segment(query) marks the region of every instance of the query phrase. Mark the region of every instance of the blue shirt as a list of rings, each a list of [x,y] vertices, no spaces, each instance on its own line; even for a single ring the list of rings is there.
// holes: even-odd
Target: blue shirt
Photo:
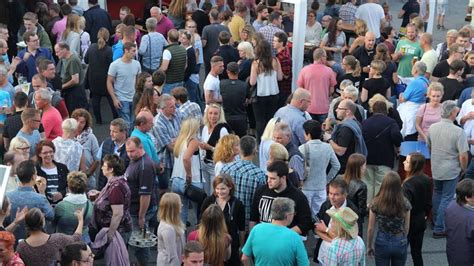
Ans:
[[[255,263],[256,266],[264,265],[281,266],[295,265],[302,266],[310,265],[306,249],[303,243],[301,236],[294,231],[284,226],[267,223],[258,223],[252,230],[242,250],[245,255],[249,257],[254,257]]]
[[[160,161],[159,157],[153,142],[151,138],[148,134],[149,133],[144,133],[137,128],[134,128],[134,129],[131,134],[132,138],[134,136],[140,139],[140,141],[141,141],[146,154],[148,154],[151,159],[156,163],[159,163]]]
[[[1,90],[0,91],[0,106],[2,109],[5,108],[11,108],[12,106],[12,101],[10,95],[7,91]],[[0,123],[4,123],[7,117],[6,114],[0,114]]]
[[[123,55],[123,45],[122,40],[119,40],[116,44],[112,46],[113,56],[113,61],[115,61],[117,59],[122,57]]]
[[[426,95],[429,82],[426,78],[425,76],[419,76],[416,78],[410,83],[409,84],[406,89],[403,93],[403,97],[405,101],[408,101],[418,103],[425,103],[426,101]]]
[[[22,59],[20,63],[19,63],[17,67],[16,72],[26,77],[28,82],[31,82],[32,77],[36,74],[37,74],[36,62],[37,58],[42,57],[44,57],[50,60],[54,63],[55,62],[49,49],[45,48],[38,48],[35,55],[31,54],[26,63],[23,59],[25,54],[27,50],[26,51],[26,48],[24,49],[18,53],[18,57]]]
[[[457,102],[457,105],[460,109],[462,106],[462,105],[466,100],[471,99],[471,96],[473,87],[469,87],[469,88],[464,89],[461,94]]]
[[[143,36],[138,52],[142,57],[142,65],[147,68],[153,70],[159,68],[161,61],[164,48],[168,44],[165,38],[161,33],[156,32],[152,32]]]
[[[288,104],[281,108],[275,113],[274,117],[279,118],[289,125],[291,129],[292,133],[291,141],[297,146],[298,146],[306,142],[304,136],[304,132],[303,125],[307,120],[311,120],[311,116],[306,112],[302,111],[290,104]]]

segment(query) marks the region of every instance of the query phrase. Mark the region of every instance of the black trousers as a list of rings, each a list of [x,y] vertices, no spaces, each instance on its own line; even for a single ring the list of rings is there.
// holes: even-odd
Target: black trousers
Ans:
[[[259,143],[261,137],[268,122],[274,115],[277,109],[278,99],[278,95],[271,95],[273,96],[257,97],[257,103],[253,103],[253,107],[255,118],[256,123],[257,139]]]
[[[240,138],[246,135],[247,134],[248,122],[247,124],[247,119],[246,117],[242,119],[226,119],[228,123],[236,135],[240,137]]]
[[[112,112],[113,118],[114,119],[118,118],[118,114],[115,107],[114,106],[113,101],[110,95],[105,96],[106,95],[102,95],[92,94],[90,95],[92,106],[95,119],[96,119],[96,123],[102,124],[101,107],[101,100],[104,96],[108,102]]]
[[[414,233],[410,232],[408,235],[408,239],[410,246],[412,259],[415,266],[423,266],[422,249],[424,233],[424,229],[423,231],[414,232]]]

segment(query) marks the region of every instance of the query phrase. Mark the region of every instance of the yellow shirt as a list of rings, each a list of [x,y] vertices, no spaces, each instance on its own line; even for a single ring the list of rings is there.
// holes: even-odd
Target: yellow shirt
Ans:
[[[231,21],[228,25],[229,30],[232,36],[233,41],[240,41],[240,34],[241,30],[245,27],[245,22],[243,18],[237,15],[234,15]]]

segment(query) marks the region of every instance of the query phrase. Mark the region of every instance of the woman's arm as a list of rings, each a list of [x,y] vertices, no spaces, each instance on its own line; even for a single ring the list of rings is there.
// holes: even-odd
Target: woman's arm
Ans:
[[[84,223],[84,210],[82,207],[81,209],[77,209],[74,213],[78,221],[78,224],[76,229],[74,233],[75,234],[82,235]]]
[[[363,87],[362,89],[361,96],[361,102],[364,103],[367,101],[368,95],[368,91],[367,89]]]
[[[283,74],[280,62],[275,58],[274,57],[273,64],[273,68],[276,70],[277,74],[277,80],[280,81],[283,79]]]
[[[324,38],[321,42],[319,47],[325,50],[325,51],[338,52],[339,50],[339,48],[328,46],[327,47],[327,42]]]
[[[124,206],[123,204],[121,205],[111,205],[112,212],[112,216],[110,224],[108,233],[107,234],[107,239],[109,243],[113,238],[121,222],[122,218],[124,214]]]
[[[364,37],[357,37],[353,42],[350,47],[349,49],[349,53],[352,54],[361,44],[363,42],[361,38],[366,38]]]
[[[182,259],[178,256],[177,247],[177,241],[180,241],[176,238],[177,232],[171,228],[161,231],[160,234],[162,235],[164,243],[166,243],[166,245],[164,245],[164,249],[166,249],[169,256],[169,264],[167,265],[180,265],[180,259]]]
[[[407,211],[405,214],[404,229],[405,234],[408,235],[410,224],[410,211]]]
[[[415,126],[418,133],[422,140],[424,140],[426,143],[426,136],[423,131],[421,126],[423,117],[416,116],[416,122]]]
[[[199,148],[199,143],[196,139],[192,139],[188,145],[188,146],[183,157],[183,162],[186,173],[186,182],[190,183],[192,179],[191,160],[191,159],[193,155]]]
[[[80,160],[79,170],[85,173],[87,172],[86,159],[85,161],[84,149],[81,155]]]
[[[392,78],[394,84],[398,84],[399,82],[398,72],[397,74],[396,70],[394,73],[393,71]]]
[[[386,98],[389,99],[390,99],[391,95],[391,87],[389,86],[386,91]]]
[[[367,255],[369,256],[373,256],[374,254],[373,241],[374,235],[375,223],[376,219],[375,218],[375,214],[374,214],[371,209],[369,212],[369,218],[367,236]]]
[[[258,72],[257,74],[258,66],[258,64],[256,60],[252,61],[251,70],[249,82],[250,85],[253,86],[256,84]]]

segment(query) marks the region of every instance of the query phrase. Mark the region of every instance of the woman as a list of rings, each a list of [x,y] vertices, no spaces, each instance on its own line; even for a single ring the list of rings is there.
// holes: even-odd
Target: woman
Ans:
[[[373,104],[378,101],[384,101],[386,104],[388,109],[387,112],[387,116],[395,120],[400,129],[402,128],[403,123],[397,110],[393,107],[393,103],[387,100],[384,95],[379,94],[375,94],[369,101],[369,111],[367,117],[369,117],[373,114],[372,109]]]
[[[74,213],[78,222],[77,227],[72,236],[59,233],[48,234],[44,232],[45,219],[43,214],[39,208],[32,208],[27,212],[25,219],[25,226],[29,236],[24,241],[18,242],[17,251],[22,259],[25,263],[25,265],[46,266],[54,265],[58,258],[57,256],[61,249],[67,245],[81,240],[82,232],[84,224],[84,209],[76,209]]]
[[[239,43],[237,47],[239,53],[240,59],[238,63],[239,63],[239,79],[243,81],[248,81],[246,80],[250,77],[252,62],[255,58],[254,51],[253,47],[251,43],[246,41],[244,41]]]
[[[315,46],[319,46],[321,41],[321,37],[322,27],[320,23],[316,20],[316,11],[310,10],[308,13],[307,18],[306,29],[305,42],[309,42],[315,45]]]
[[[213,159],[215,166],[215,174],[217,175],[221,174],[221,171],[224,166],[232,162],[237,158],[240,153],[240,138],[236,135],[230,134],[220,138],[215,148]]]
[[[77,220],[74,213],[75,210],[80,209],[84,209],[84,226],[82,230],[82,241],[88,244],[92,241],[89,236],[88,225],[92,218],[93,210],[92,203],[88,200],[86,195],[87,185],[87,176],[81,172],[75,171],[69,173],[67,177],[68,190],[69,192],[63,200],[59,203],[58,203],[54,209],[55,213],[55,217],[53,222],[55,227],[55,232],[62,233],[68,235],[72,235],[75,231]]]
[[[324,36],[321,42],[320,47],[324,49],[327,52],[332,52],[334,61],[340,64],[342,63],[342,54],[349,49],[346,45],[346,37],[344,32],[342,28],[343,21],[336,17],[332,19],[328,27],[328,32]]]
[[[133,99],[133,106],[135,106],[135,111],[139,100],[141,99],[142,94],[145,89],[151,89],[153,88],[152,75],[147,72],[141,72],[138,76],[136,81],[135,88],[135,93]]]
[[[184,28],[184,24],[186,13],[186,5],[187,1],[185,0],[172,0],[169,6],[167,15],[169,19],[173,22],[174,26],[176,29],[180,29]]]
[[[84,57],[88,50],[91,44],[90,37],[89,33],[85,31],[86,21],[84,17],[80,15],[79,20],[79,25],[80,45],[80,53],[79,55],[82,61],[84,62]]]
[[[465,87],[473,87],[474,85],[474,51],[472,50],[468,52],[467,52],[464,58],[464,61],[468,63],[469,69],[468,73],[464,82]]]
[[[405,265],[407,254],[407,236],[409,229],[411,204],[403,195],[401,183],[399,175],[396,172],[390,171],[384,177],[379,191],[371,204],[369,215],[367,253],[370,257],[375,255],[375,260],[377,265]],[[375,250],[373,241],[376,222],[378,227],[378,230],[375,242]]]
[[[13,151],[23,156],[24,159],[27,160],[30,158],[30,153],[31,147],[27,139],[24,138],[20,136],[17,136],[12,139],[9,146],[9,151]]]
[[[369,72],[369,78],[365,80],[363,85],[360,99],[364,107],[368,110],[368,105],[367,101],[371,98],[376,94],[384,95],[388,99],[390,99],[391,93],[391,87],[389,82],[382,75],[383,70],[384,72],[385,67],[385,63],[380,60],[373,60],[370,65]]]
[[[164,193],[160,200],[159,207],[159,221],[160,221],[157,233],[158,241],[157,265],[180,266],[185,242],[185,226],[180,218],[181,206],[181,201],[179,195],[174,193]]]
[[[135,115],[139,115],[138,114],[141,110],[146,109],[150,111],[153,115],[154,116],[156,116],[158,112],[159,95],[158,91],[152,88],[145,88],[143,92],[141,96],[141,97],[137,103],[135,110]]]
[[[84,62],[89,65],[86,78],[89,85],[91,102],[96,124],[102,124],[101,105],[101,98],[106,97],[114,119],[118,117],[118,115],[113,103],[112,99],[107,89],[106,82],[108,74],[108,70],[109,66],[112,61],[112,48],[107,44],[110,37],[109,32],[106,28],[100,28],[97,35],[97,43],[91,44],[84,57]]]
[[[185,184],[191,184],[198,187],[203,188],[204,186],[203,182],[209,182],[208,180],[204,180],[201,174],[201,164],[199,152],[199,146],[200,144],[198,138],[200,126],[200,121],[191,117],[182,122],[180,133],[176,139],[173,152],[174,154],[174,162],[172,174],[172,191],[180,195],[184,206],[189,206],[190,199],[184,195],[184,190]],[[181,213],[181,220],[186,223],[188,220],[188,208],[182,208]],[[199,217],[199,206],[202,202],[192,202],[194,209],[196,212],[196,217]]]
[[[355,57],[351,55],[348,55],[343,58],[342,63],[342,67],[345,73],[344,75],[338,77],[337,82],[336,88],[338,89],[340,94],[341,89],[340,85],[342,81],[347,79],[352,81],[354,87],[355,86],[360,92],[362,80],[361,82],[361,69],[359,60],[355,58]]]
[[[163,87],[166,80],[166,74],[164,71],[160,70],[155,70],[157,71],[153,72],[152,77],[153,89],[154,89],[158,92],[158,96],[161,96]]]
[[[416,129],[418,133],[418,141],[427,142],[427,137],[428,131],[431,125],[437,122],[441,121],[441,100],[443,96],[444,92],[443,85],[438,82],[432,82],[428,88],[428,93],[429,103],[422,104],[419,108],[416,114]]]
[[[193,45],[194,50],[195,50],[196,54],[197,62],[196,60],[197,65],[197,69],[200,69],[200,66],[204,63],[203,58],[203,47],[201,38],[197,30],[197,26],[196,22],[190,19],[186,21],[185,28],[187,30],[193,35],[192,39],[194,40]]]
[[[345,181],[348,185],[348,193],[347,198],[353,202],[357,207],[359,215],[359,235],[363,236],[362,229],[363,229],[362,225],[364,221],[364,218],[367,214],[367,185],[362,181],[362,177],[365,175],[366,165],[366,159],[364,155],[356,153],[349,155],[346,167],[343,177]],[[371,187],[375,187],[375,183],[374,185]]]
[[[219,13],[219,20],[222,22],[219,24],[226,26],[227,28],[232,19],[234,15],[231,10],[226,10]]]
[[[280,64],[276,58],[272,56],[271,45],[263,40],[258,43],[255,50],[256,54],[256,59],[252,62],[250,78],[249,82],[250,86],[256,86],[256,102],[252,103],[253,107],[256,124],[257,136],[258,142],[263,132],[266,124],[273,116],[276,111],[279,90],[278,87],[278,81],[282,81],[283,75]]]
[[[53,159],[55,152],[55,146],[52,141],[47,140],[43,140],[39,142],[36,148],[36,155],[38,159],[38,162],[36,166],[37,175],[45,178],[47,183],[46,192],[46,196],[51,203],[56,203],[63,199],[66,194],[67,182],[67,176],[69,172],[68,168],[64,164],[54,161]]]
[[[269,152],[269,157],[266,163],[267,166],[271,164],[272,162],[277,161],[282,161],[288,164],[289,160],[289,154],[286,148],[282,144],[275,142],[270,145]],[[298,174],[291,168],[289,168],[289,174],[287,180],[288,184],[297,188],[300,188],[302,184],[301,183]]]
[[[82,145],[73,138],[75,138],[78,126],[78,122],[74,118],[70,118],[62,121],[62,128],[63,134],[52,141],[56,149],[54,156],[55,161],[65,164],[68,168],[69,171],[76,171],[80,170],[84,172],[86,171],[85,158]]]
[[[147,19],[145,24],[148,34],[143,36],[138,49],[138,53],[142,59],[142,71],[151,74],[157,69],[159,68],[161,62],[163,50],[166,44],[167,44],[166,37],[160,33],[156,32],[157,22],[156,18],[152,17]]]
[[[185,70],[184,80],[185,84],[185,88],[187,89],[189,98],[192,102],[196,102],[199,96],[199,69],[197,68],[196,53],[195,49],[193,47],[193,37],[194,35],[190,32],[186,30],[180,30],[180,42],[182,46],[186,49],[187,55],[187,62]]]
[[[206,108],[204,114],[203,120],[204,126],[202,130],[201,137],[201,142],[199,146],[204,153],[205,153],[202,166],[202,172],[205,184],[205,190],[208,195],[210,194],[211,190],[210,184],[215,176],[215,166],[213,160],[213,156],[215,147],[220,138],[227,135],[231,132],[230,126],[226,123],[225,119],[224,112],[221,106],[217,104],[209,104]]]
[[[203,212],[198,229],[190,233],[188,237],[188,241],[198,241],[204,246],[204,263],[215,266],[221,266],[231,257],[231,237],[228,233],[225,221],[225,217],[221,208],[216,204],[212,204]]]
[[[232,179],[232,177],[226,174],[219,174],[215,179],[213,183],[214,193],[205,199],[201,209],[202,214],[211,204],[215,204],[220,207],[224,215],[227,229],[232,239],[231,250],[231,255],[230,259],[224,265],[240,265],[239,248],[243,246],[243,242],[245,238],[245,211],[242,202],[234,196],[235,189],[235,185]]]
[[[79,16],[73,13],[68,15],[67,19],[66,28],[62,35],[62,41],[63,41],[69,45],[70,49],[71,52],[74,53],[79,56],[81,53],[81,41],[79,31],[80,33],[79,22]]]
[[[75,139],[78,143],[82,145],[83,151],[84,160],[86,170],[84,172],[88,178],[88,190],[96,188],[96,171],[98,168],[100,162],[95,158],[99,150],[99,145],[96,137],[93,132],[92,127],[92,115],[86,110],[81,108],[77,109],[72,113],[71,118],[76,119],[78,125],[76,131],[76,135]]]
[[[426,227],[426,218],[431,209],[432,199],[431,181],[423,172],[425,161],[425,157],[420,153],[414,152],[409,154],[403,164],[407,176],[402,185],[404,194],[412,206],[412,209],[410,213],[410,227],[408,235],[408,240],[410,244],[412,258],[414,265],[423,265],[422,249],[424,234]]]
[[[0,263],[1,265],[10,266],[23,266],[25,265],[19,254],[14,250],[14,246],[16,242],[15,236],[10,232],[5,231],[1,231],[0,234]]]
[[[368,28],[364,20],[358,19],[356,19],[355,24],[355,29],[354,31],[357,36],[357,37],[352,43],[349,49],[349,53],[352,54],[358,47],[363,46],[364,46],[365,40],[365,35],[368,31]]]
[[[131,192],[127,182],[124,176],[125,170],[124,162],[115,154],[109,154],[104,157],[102,167],[101,169],[103,174],[107,179],[107,183],[103,189],[99,192],[95,190],[90,191],[89,195],[94,203],[93,212],[94,212],[90,227],[92,228],[91,238],[95,238],[95,234],[103,228],[108,226],[108,239],[111,240],[117,231],[122,235],[126,235],[132,231],[132,222],[129,210],[130,208]]]
[[[270,156],[269,154],[270,146],[274,143],[273,138],[273,132],[275,128],[276,124],[280,122],[280,118],[272,118],[267,124],[265,128],[264,132],[262,135],[258,153],[259,157],[259,165],[262,170],[266,172],[267,168],[267,160],[268,162]]]
[[[395,52],[396,45],[396,41],[395,39],[397,35],[394,29],[390,26],[385,26],[381,31],[381,35],[383,38],[384,39],[383,44],[385,44],[387,46],[388,52],[390,56]]]
[[[399,84],[399,79],[397,71],[397,65],[393,61],[390,54],[388,47],[385,43],[381,43],[376,46],[376,52],[373,60],[379,60],[385,62],[385,68],[381,75],[390,83],[391,89],[391,95],[390,100],[396,103],[397,94],[395,90],[395,84]]]
[[[246,42],[251,42],[255,34],[255,30],[252,25],[246,24],[242,29],[239,34],[241,42],[245,41]],[[238,43],[236,42],[235,46],[237,46]]]

